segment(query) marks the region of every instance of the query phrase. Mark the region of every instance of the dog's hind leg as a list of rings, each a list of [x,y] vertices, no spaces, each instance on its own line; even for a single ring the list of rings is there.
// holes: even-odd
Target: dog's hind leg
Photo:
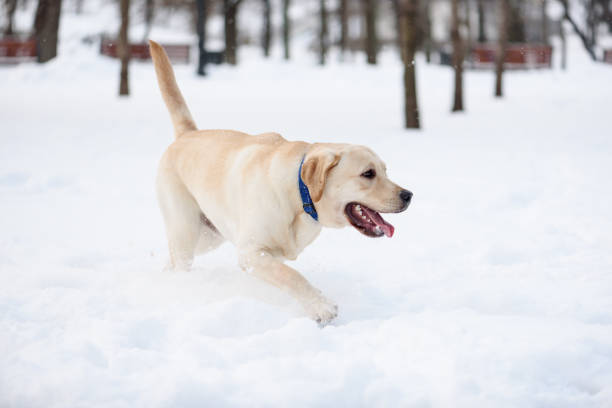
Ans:
[[[200,212],[200,226],[199,239],[195,251],[196,254],[202,254],[207,252],[216,248],[220,245],[225,241],[224,237],[220,234],[216,228],[204,214]]]
[[[178,178],[167,169],[160,167],[157,180],[157,190],[158,200],[165,223],[170,255],[170,269],[187,270],[191,267],[200,235],[201,222],[200,217],[201,211],[196,201]]]

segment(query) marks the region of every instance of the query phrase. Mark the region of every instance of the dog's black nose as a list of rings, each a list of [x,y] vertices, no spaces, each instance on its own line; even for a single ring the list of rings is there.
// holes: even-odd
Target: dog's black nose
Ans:
[[[407,190],[402,190],[400,194],[400,198],[407,203],[410,203],[411,199],[413,195],[412,192],[411,192]]]

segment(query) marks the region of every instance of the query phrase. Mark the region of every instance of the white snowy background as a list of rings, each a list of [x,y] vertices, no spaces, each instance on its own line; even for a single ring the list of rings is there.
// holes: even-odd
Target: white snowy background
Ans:
[[[263,60],[259,49],[243,48],[239,67],[210,67],[207,79],[196,78],[193,65],[176,67],[177,78],[200,128],[231,128],[253,133],[276,130],[291,140],[360,143],[372,147],[388,164],[390,177],[416,194],[407,212],[387,217],[397,228],[393,239],[368,239],[352,229],[327,230],[292,264],[341,307],[337,321],[322,329],[308,319],[290,297],[240,271],[231,244],[198,259],[191,273],[163,272],[167,259],[165,235],[154,192],[156,163],[173,135],[149,62],[131,64],[131,97],[117,98],[119,62],[99,56],[97,46],[81,42],[83,36],[116,29],[116,7],[112,4],[77,17],[69,8],[62,17],[60,56],[50,63],[0,67],[0,407],[401,407],[612,407],[612,67],[591,62],[577,40],[571,36],[568,71],[552,70],[507,73],[504,100],[493,99],[493,73],[468,71],[465,81],[467,113],[451,115],[452,70],[417,60],[418,87],[424,130],[402,130],[401,66],[393,49],[383,53],[379,67],[367,67],[360,57],[342,65],[333,54],[327,67],[317,67],[316,57],[295,44],[296,60],[285,63],[278,48],[271,60]],[[151,37],[164,41],[190,33],[155,27]],[[18,24],[29,28],[32,12],[18,11]]]

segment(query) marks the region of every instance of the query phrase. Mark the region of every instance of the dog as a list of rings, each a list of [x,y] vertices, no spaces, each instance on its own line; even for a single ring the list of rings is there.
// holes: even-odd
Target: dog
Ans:
[[[176,139],[167,149],[160,160],[156,183],[158,200],[165,223],[172,269],[185,270],[190,268],[195,255],[212,250],[227,240],[237,247],[240,267],[255,276],[286,291],[298,301],[310,317],[324,326],[339,314],[336,304],[324,296],[298,272],[284,264],[284,260],[294,260],[319,234],[323,227],[340,228],[350,225],[368,237],[392,236],[395,228],[383,219],[380,213],[399,213],[407,208],[412,198],[411,192],[398,186],[387,178],[385,163],[370,149],[360,145],[288,141],[276,133],[253,135],[231,130],[198,130],[176,82],[172,67],[163,47],[150,40],[150,49],[160,90],[173,124]]]

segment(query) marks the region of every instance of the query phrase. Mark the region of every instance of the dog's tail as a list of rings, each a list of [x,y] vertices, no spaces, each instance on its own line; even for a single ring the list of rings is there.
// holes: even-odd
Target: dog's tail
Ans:
[[[175,137],[178,138],[185,133],[197,129],[194,121],[176,82],[174,72],[168,57],[162,46],[153,41],[149,40],[150,48],[150,53],[152,57],[156,72],[158,82],[161,93],[171,117],[175,132]]]

